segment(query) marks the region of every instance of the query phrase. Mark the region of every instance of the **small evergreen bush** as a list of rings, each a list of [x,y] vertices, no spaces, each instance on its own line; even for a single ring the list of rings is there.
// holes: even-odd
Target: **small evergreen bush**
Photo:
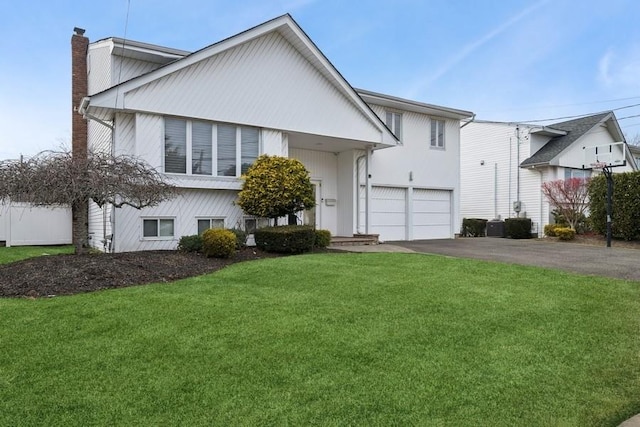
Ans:
[[[239,250],[244,248],[248,245],[246,244],[247,240],[247,234],[244,230],[237,228],[233,228],[229,230],[235,235],[236,239],[236,250]]]
[[[548,237],[555,237],[557,236],[555,230],[562,227],[558,224],[548,224],[544,226],[544,234]]]
[[[464,218],[462,224],[461,237],[486,237],[486,229],[488,220],[484,219],[472,218]]]
[[[531,238],[531,232],[532,222],[530,218],[510,218],[505,220],[505,228],[507,236],[514,239],[527,239]]]
[[[257,247],[268,252],[285,253],[300,253],[310,251],[314,246],[316,235],[314,228],[310,226],[296,225],[266,227],[256,230],[254,235],[255,241]]]
[[[555,228],[555,233],[559,240],[567,241],[575,239],[576,231],[568,227],[557,227],[559,228]]]
[[[315,239],[314,246],[320,248],[325,248],[330,245],[331,241],[331,232],[328,230],[315,230]]]
[[[182,236],[179,241],[177,249],[182,252],[202,252],[203,242],[202,236],[198,235],[188,235],[186,236]]]
[[[203,252],[207,257],[224,258],[228,258],[235,254],[236,244],[237,240],[235,234],[229,230],[225,229],[208,229],[202,234],[203,244]]]

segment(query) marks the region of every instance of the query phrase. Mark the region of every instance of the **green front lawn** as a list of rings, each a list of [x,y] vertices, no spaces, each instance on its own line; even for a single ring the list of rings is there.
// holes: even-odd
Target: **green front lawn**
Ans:
[[[423,254],[321,254],[279,258],[237,264],[213,274],[172,283],[37,300],[0,299],[0,425],[311,425],[572,426],[614,426],[640,410],[640,283],[581,276],[541,269],[425,255]]]
[[[0,247],[0,265],[25,259],[40,256],[62,254],[70,254],[74,252],[74,247],[69,245],[64,246],[24,246]]]

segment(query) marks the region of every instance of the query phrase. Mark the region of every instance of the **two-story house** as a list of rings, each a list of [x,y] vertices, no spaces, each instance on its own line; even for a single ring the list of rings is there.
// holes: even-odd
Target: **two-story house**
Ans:
[[[544,182],[578,177],[583,178],[590,177],[593,172],[590,164],[597,149],[615,150],[612,154],[619,164],[611,170],[617,173],[637,170],[637,166],[629,150],[619,125],[613,112],[605,112],[543,126],[533,124],[480,121],[470,122],[461,129],[461,218],[503,219],[521,216],[532,219],[533,233],[541,236],[545,225],[554,222],[551,207],[541,191]]]
[[[74,143],[86,143],[91,149],[138,156],[165,174],[179,189],[178,196],[155,207],[141,209],[90,206],[89,219],[90,245],[108,250],[125,251],[175,248],[180,237],[200,232],[209,227],[239,227],[250,231],[264,223],[264,219],[247,217],[234,202],[242,185],[241,175],[261,153],[299,159],[309,171],[316,191],[317,208],[301,214],[301,221],[329,231],[334,235],[379,234],[381,240],[404,240],[453,237],[459,230],[459,121],[472,116],[471,112],[421,103],[353,88],[289,15],[284,15],[197,51],[190,52],[112,37],[92,43],[80,31],[72,37],[73,76],[81,86],[86,75],[86,94],[74,93],[73,105],[88,121],[88,132],[74,130]]]

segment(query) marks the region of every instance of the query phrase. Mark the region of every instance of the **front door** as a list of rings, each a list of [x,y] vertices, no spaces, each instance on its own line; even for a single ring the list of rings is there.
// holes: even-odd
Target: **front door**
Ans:
[[[311,180],[312,185],[315,198],[316,205],[314,208],[308,209],[303,211],[302,219],[303,225],[310,225],[315,226],[316,229],[321,229],[321,219],[322,189],[321,181],[317,180]]]

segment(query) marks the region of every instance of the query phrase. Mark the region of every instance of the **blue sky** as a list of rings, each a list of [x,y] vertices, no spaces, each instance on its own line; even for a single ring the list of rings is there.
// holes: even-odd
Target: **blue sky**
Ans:
[[[289,12],[340,72],[354,87],[475,112],[479,120],[518,121],[562,117],[614,109],[624,132],[630,137],[640,134],[640,117],[621,118],[640,114],[640,106],[622,108],[640,103],[640,2],[634,0],[408,0],[389,1],[311,0],[244,0],[226,1],[204,0],[113,0],[106,2],[68,0],[44,1],[23,0],[4,7],[0,38],[0,159],[36,154],[42,150],[69,146],[71,125],[70,76],[70,39],[75,26],[84,28],[91,41],[114,36],[187,50],[196,50],[282,14]]]

